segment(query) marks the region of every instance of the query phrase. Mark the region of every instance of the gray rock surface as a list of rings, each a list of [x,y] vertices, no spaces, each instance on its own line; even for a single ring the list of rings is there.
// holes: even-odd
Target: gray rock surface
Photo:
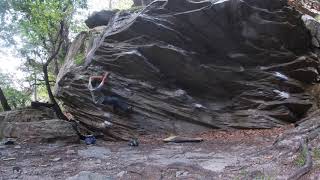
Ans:
[[[95,12],[91,15],[89,17],[85,22],[86,25],[90,28],[98,27],[99,26],[104,26],[108,25],[109,21],[111,20],[118,10],[102,10],[104,11],[96,12]]]
[[[107,85],[111,87],[111,92],[134,106],[134,113],[129,117],[114,113],[112,117],[113,128],[101,130],[107,139],[128,139],[137,134],[147,134],[157,132],[185,133],[198,132],[210,128],[270,128],[296,122],[307,114],[316,104],[314,99],[306,87],[318,81],[319,76],[318,72],[319,60],[317,55],[312,52],[311,37],[302,20],[299,12],[287,5],[285,1],[271,0],[247,0],[207,1],[195,2],[184,0],[160,0],[152,3],[139,13],[125,14],[118,12],[96,39],[87,51],[85,63],[74,68],[63,68],[57,81],[55,95],[63,101],[66,109],[77,119],[93,131],[97,131],[97,126],[105,121],[104,112],[112,112],[112,108],[108,106],[98,106],[93,103],[89,92],[87,88],[88,78],[93,75],[102,75],[106,70],[112,73]],[[182,95],[176,92],[186,92]],[[68,62],[75,58],[69,58]],[[106,87],[104,94],[108,91]]]
[[[312,37],[312,43],[315,47],[320,48],[320,22],[315,19],[312,17],[308,15],[304,15],[303,14],[302,19],[304,22],[307,28],[310,32]]]
[[[82,157],[89,158],[98,158],[103,159],[110,155],[111,155],[111,151],[108,149],[101,147],[91,146],[86,149],[82,150],[80,150],[78,151],[78,155]]]
[[[267,151],[272,154],[263,154],[264,150],[275,142],[278,130],[274,129],[272,130],[252,130],[248,131],[240,130],[236,130],[228,133],[220,131],[212,131],[212,136],[205,135],[207,138],[204,142],[200,143],[167,144],[159,143],[162,138],[153,136],[149,138],[143,138],[147,141],[141,143],[139,147],[132,148],[127,146],[127,142],[117,142],[97,141],[97,144],[93,146],[88,146],[84,144],[53,145],[49,144],[34,144],[36,145],[22,144],[22,149],[16,149],[12,146],[8,146],[0,150],[1,154],[0,159],[0,179],[24,179],[28,177],[35,179],[70,179],[84,178],[86,179],[102,177],[106,179],[182,179],[217,179],[221,180],[240,179],[285,179],[300,166],[294,165],[295,155],[300,155],[299,151],[293,154],[283,154],[275,150]],[[93,147],[100,149],[105,149],[112,152],[102,157],[92,157],[70,152],[89,151],[93,152]],[[319,175],[320,169],[315,164],[312,177],[308,175],[306,179],[315,179]],[[13,174],[12,169],[17,166],[21,168],[22,174]],[[318,147],[320,139],[316,139],[312,147]],[[58,162],[51,161],[57,157],[62,158]],[[314,123],[317,117],[310,121]],[[9,161],[5,160],[10,158],[14,160]],[[283,159],[278,157],[282,154]],[[258,140],[254,137],[260,137]]]
[[[110,180],[113,179],[108,176],[99,174],[100,173],[95,173],[87,171],[81,171],[80,173],[72,177],[67,178],[67,180]]]

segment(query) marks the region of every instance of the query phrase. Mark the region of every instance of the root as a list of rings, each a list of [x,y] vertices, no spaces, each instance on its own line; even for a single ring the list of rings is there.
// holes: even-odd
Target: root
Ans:
[[[300,179],[303,175],[307,174],[312,168],[313,164],[312,157],[308,147],[308,144],[305,139],[302,139],[300,143],[301,149],[301,153],[305,153],[305,156],[306,160],[304,166],[303,166],[297,170],[291,175],[290,175],[288,179],[292,180],[296,180]]]

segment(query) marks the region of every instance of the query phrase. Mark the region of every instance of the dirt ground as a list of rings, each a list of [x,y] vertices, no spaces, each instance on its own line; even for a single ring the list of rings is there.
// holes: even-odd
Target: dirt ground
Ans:
[[[282,133],[285,129],[292,128],[292,125],[284,128],[278,128],[266,130],[249,130],[219,131],[211,131],[196,135],[192,135],[192,137],[201,137],[205,140],[200,143],[163,143],[162,140],[166,135],[143,136],[139,138],[140,145],[137,147],[128,146],[127,142],[105,142],[98,139],[97,144],[88,146],[83,143],[66,145],[60,144],[18,144],[5,146],[4,144],[0,146],[0,180],[13,179],[67,179],[71,180],[78,179],[158,179],[285,179],[296,169],[302,165],[299,158],[299,153],[295,156],[284,161],[275,159],[271,156],[261,155],[257,152],[263,151],[265,147],[272,145],[278,135]],[[316,160],[312,171],[302,179],[319,179],[320,169]],[[315,159],[320,158],[320,150],[314,153]]]

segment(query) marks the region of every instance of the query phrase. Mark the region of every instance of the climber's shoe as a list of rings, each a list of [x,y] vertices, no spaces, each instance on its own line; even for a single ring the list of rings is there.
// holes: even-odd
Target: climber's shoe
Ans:
[[[95,144],[96,143],[96,139],[95,136],[91,135],[87,135],[85,138],[85,140],[84,140],[87,145]]]
[[[7,145],[14,145],[16,143],[13,141],[9,140],[7,141],[6,141],[2,144]]]
[[[139,143],[137,139],[133,139],[129,141],[128,145],[131,146],[135,146],[133,147],[139,146]]]
[[[108,121],[104,121],[105,128],[109,128],[113,126],[113,123],[112,123]]]

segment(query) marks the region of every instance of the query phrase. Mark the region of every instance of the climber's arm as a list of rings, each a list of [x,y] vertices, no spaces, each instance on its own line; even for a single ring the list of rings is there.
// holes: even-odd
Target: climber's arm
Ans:
[[[92,83],[92,78],[90,76],[88,84],[88,88],[90,91],[93,90],[92,84],[91,81]]]
[[[88,89],[91,91],[98,89],[93,87],[92,86],[92,80],[97,79],[101,80],[102,79],[104,78],[101,76],[91,76],[89,79],[88,85]]]
[[[110,74],[111,73],[107,72],[103,75],[105,76],[91,76],[90,78],[91,80],[95,79],[102,80],[104,83],[106,81]]]
[[[105,76],[92,76],[89,78],[89,82],[88,86],[89,90],[100,90],[103,86],[105,82],[106,82],[108,77],[109,77],[110,73],[107,72],[103,75]],[[92,87],[92,81],[93,79],[97,79],[101,80],[101,83],[95,88]]]
[[[102,79],[100,84],[99,85],[99,86],[95,89],[100,90],[107,81],[107,79],[110,74],[107,72],[106,72]]]
[[[93,79],[97,79],[102,80],[103,78],[103,76],[92,76],[89,78]]]
[[[106,72],[103,77],[102,80],[103,83],[106,83],[108,79],[108,78],[110,75],[110,73],[108,72]]]
[[[104,84],[104,83],[103,79],[100,84],[94,89],[96,90],[101,90]]]

